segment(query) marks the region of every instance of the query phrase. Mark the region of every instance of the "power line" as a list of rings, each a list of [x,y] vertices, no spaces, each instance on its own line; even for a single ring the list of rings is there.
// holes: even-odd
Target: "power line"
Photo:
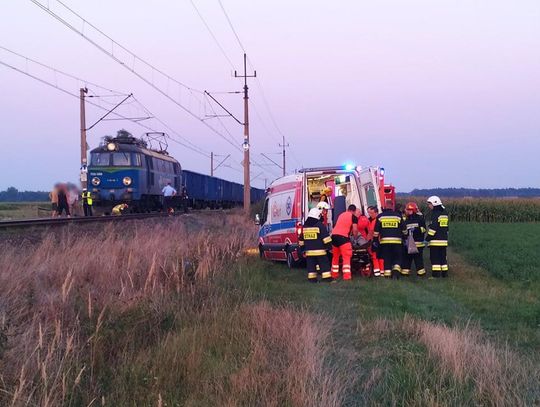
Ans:
[[[205,26],[207,30],[222,53],[225,58],[229,63],[232,69],[234,70],[234,65],[215,35],[206,21],[195,4],[193,0],[190,0],[191,3],[196,12]]]
[[[56,89],[61,92],[78,99],[80,98],[80,96],[65,89],[55,84],[43,79],[36,76],[5,62],[0,60],[0,65],[2,65],[29,77],[43,84],[47,85]],[[156,132],[156,130],[151,127],[129,118],[116,112],[112,112],[112,114],[123,119],[134,123],[141,127],[151,131]],[[188,149],[193,151],[199,154],[206,156],[205,154],[186,144],[174,139],[171,139],[174,141]],[[86,104],[87,103],[100,109],[107,111],[108,109],[103,107],[98,104],[88,100],[86,100]]]
[[[64,76],[75,80],[82,83],[91,85],[95,87],[106,91],[112,93],[111,95],[103,95],[99,97],[127,96],[127,93],[122,92],[113,90],[94,83],[82,78],[73,75],[48,65],[33,59],[0,45],[0,49],[1,49],[26,61],[27,62],[31,62],[44,68],[48,69],[52,71],[56,74],[60,74]]]
[[[30,62],[47,69],[57,74],[57,73],[85,84],[85,85],[89,84],[97,88],[110,92],[112,94],[106,95],[98,95],[91,90],[91,95],[85,96],[89,98],[116,97],[121,96],[127,96],[127,94],[122,92],[113,90],[66,72],[21,54],[0,45],[0,49],[1,49],[26,61],[27,63]],[[133,97],[134,101],[123,105],[127,105],[135,102],[139,104],[145,113],[154,118],[170,131],[190,145],[199,152],[205,155],[209,155],[204,150],[181,135],[170,127],[155,115],[150,112],[140,101]],[[92,105],[99,105],[99,108],[107,111],[108,109],[95,102]],[[117,103],[109,102],[104,100],[102,101],[111,106],[115,106]],[[126,116],[122,116],[121,120],[127,120]],[[142,118],[140,118],[136,120],[134,119],[129,121],[136,122]],[[57,83],[55,88],[59,89]],[[148,117],[142,119],[148,119]]]
[[[279,126],[278,126],[265,94],[264,89],[260,80],[257,76],[255,80],[260,90],[261,95],[263,99],[264,104],[271,120],[274,126],[278,132],[283,138],[283,143],[286,138]],[[218,2],[228,23],[230,28],[234,35],[240,47],[245,54],[246,52],[245,48],[224,6],[221,0],[218,0]],[[300,162],[292,150],[291,151],[292,155],[295,160],[301,166]],[[254,69],[253,65],[251,61],[248,56],[248,62],[251,68]],[[262,122],[262,120],[259,114],[258,115]]]
[[[231,20],[228,15],[221,1],[222,0],[218,0],[218,2],[228,22],[229,26],[231,29],[237,40],[240,47],[244,53],[247,53],[233,25]],[[250,67],[253,69],[253,66]]]
[[[112,50],[108,50],[89,37],[82,31],[78,29],[53,11],[48,6],[41,3],[37,0],[29,0],[39,7],[58,21],[82,37],[97,48],[152,87],[187,113],[198,120],[205,126],[217,135],[233,146],[237,151],[242,151],[239,145],[229,139],[223,134],[207,123],[200,117],[182,104],[158,86],[154,84],[153,80],[148,79],[135,69],[135,62],[140,61],[154,71],[162,75],[169,80],[189,90],[191,94],[195,92],[200,94],[201,92],[184,84],[161,71],[148,62],[139,57],[134,53],[123,46],[89,22],[80,15],[59,0],[56,1],[79,19],[86,25],[91,27],[111,42]],[[114,46],[117,46],[127,53],[132,57],[131,67],[128,61],[124,61],[114,54]]]

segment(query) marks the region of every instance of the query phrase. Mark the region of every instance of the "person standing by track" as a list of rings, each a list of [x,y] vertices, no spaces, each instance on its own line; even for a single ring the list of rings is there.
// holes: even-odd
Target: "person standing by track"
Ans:
[[[164,196],[164,208],[167,213],[169,213],[173,210],[172,207],[172,201],[174,196],[176,195],[177,191],[172,187],[170,182],[168,182],[166,186],[162,189],[162,192]]]
[[[88,188],[83,188],[82,197],[83,206],[84,216],[93,216],[93,209],[92,211],[93,201],[91,193],[86,189]]]
[[[52,212],[51,213],[51,217],[53,218],[57,217],[58,213],[58,194],[59,184],[55,184],[53,188],[49,194],[49,198],[51,202],[51,208]]]
[[[68,194],[67,187],[65,184],[61,184],[58,189],[58,207],[57,212],[58,216],[60,216],[64,213],[65,213],[67,217],[71,217],[71,215],[68,200]]]

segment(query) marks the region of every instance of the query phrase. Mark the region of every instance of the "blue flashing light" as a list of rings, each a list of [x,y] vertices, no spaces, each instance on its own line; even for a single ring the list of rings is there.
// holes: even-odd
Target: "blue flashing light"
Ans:
[[[344,167],[345,170],[350,171],[354,170],[355,168],[356,167],[352,164],[346,164]]]

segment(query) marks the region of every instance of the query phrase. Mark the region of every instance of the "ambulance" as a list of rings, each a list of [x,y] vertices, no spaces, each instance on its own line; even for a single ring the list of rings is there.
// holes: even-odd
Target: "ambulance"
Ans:
[[[345,166],[310,168],[302,169],[298,173],[277,179],[268,187],[262,213],[256,215],[256,224],[260,225],[258,240],[260,257],[269,260],[286,262],[291,269],[303,260],[298,250],[298,236],[309,211],[319,203],[323,194],[330,207],[327,220],[330,233],[335,222],[340,214],[344,212],[350,204],[354,204],[366,215],[368,206],[377,206],[380,210],[383,205],[387,207],[395,207],[395,195],[393,186],[384,184],[384,168],[374,167],[363,168],[352,165]]]

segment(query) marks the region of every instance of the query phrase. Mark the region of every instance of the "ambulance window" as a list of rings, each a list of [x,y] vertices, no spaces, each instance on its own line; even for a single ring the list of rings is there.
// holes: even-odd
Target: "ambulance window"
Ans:
[[[365,189],[367,202],[368,207],[369,206],[375,206],[377,205],[376,192],[374,186],[371,184],[364,186]]]
[[[268,206],[269,200],[268,197],[265,201],[261,217],[261,225],[265,224],[267,220],[268,212]]]

